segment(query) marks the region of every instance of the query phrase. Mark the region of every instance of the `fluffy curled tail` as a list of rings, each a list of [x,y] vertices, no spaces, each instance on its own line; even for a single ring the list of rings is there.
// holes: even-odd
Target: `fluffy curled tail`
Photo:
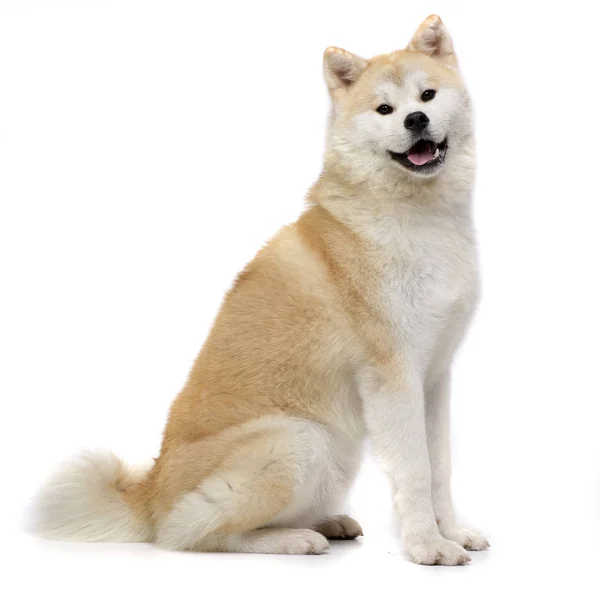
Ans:
[[[144,479],[148,469],[131,468],[110,452],[89,452],[68,463],[45,484],[35,502],[33,513],[33,528],[40,535],[48,538],[84,542],[150,542],[153,536],[152,527],[142,513],[126,502],[123,492]]]

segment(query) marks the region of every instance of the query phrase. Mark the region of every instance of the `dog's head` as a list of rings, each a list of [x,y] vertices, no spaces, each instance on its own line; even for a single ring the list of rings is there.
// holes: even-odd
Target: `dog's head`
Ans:
[[[328,150],[353,168],[365,171],[376,169],[398,177],[399,171],[412,177],[434,177],[442,170],[453,152],[459,152],[463,141],[470,137],[472,124],[469,98],[458,69],[452,41],[446,28],[438,16],[432,15],[421,24],[406,49],[367,60],[341,49],[333,47],[326,49],[324,56],[324,73],[333,103],[329,134]]]

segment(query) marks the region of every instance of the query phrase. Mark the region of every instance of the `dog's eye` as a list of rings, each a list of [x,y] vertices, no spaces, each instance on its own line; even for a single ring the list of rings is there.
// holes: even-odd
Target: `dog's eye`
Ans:
[[[379,114],[383,115],[387,115],[392,113],[393,112],[393,108],[389,105],[385,104],[381,104],[383,105],[378,106],[376,110]]]
[[[431,100],[435,97],[436,93],[436,91],[432,89],[430,89],[424,91],[421,96],[422,101],[426,102]]]

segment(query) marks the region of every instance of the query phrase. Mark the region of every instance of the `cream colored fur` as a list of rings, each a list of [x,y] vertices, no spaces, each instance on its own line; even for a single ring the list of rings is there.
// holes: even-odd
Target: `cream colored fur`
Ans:
[[[478,293],[477,256],[471,214],[471,202],[475,165],[470,100],[461,77],[449,34],[439,17],[431,16],[421,25],[406,50],[367,60],[333,47],[324,52],[324,74],[333,101],[323,171],[309,195],[307,209],[297,222],[281,230],[240,275],[229,292],[185,386],[171,408],[159,458],[147,473],[131,473],[111,455],[88,456],[68,467],[45,487],[38,503],[38,528],[43,535],[73,540],[151,541],[172,549],[274,553],[325,553],[329,538],[355,538],[363,532],[349,516],[336,514],[358,470],[364,436],[368,434],[391,482],[406,550],[415,563],[457,565],[469,562],[468,550],[484,549],[488,541],[456,522],[450,487],[449,397],[452,360],[474,311]],[[445,161],[430,172],[413,172],[392,158],[393,153],[406,153],[416,141],[404,120],[413,111],[427,111],[429,138],[437,144],[448,142]],[[375,110],[382,104],[392,105],[393,112],[384,116]],[[424,102],[422,92],[434,88],[435,99]]]
[[[152,530],[147,522],[137,517],[135,513],[122,497],[122,490],[141,481],[146,475],[148,468],[137,468],[127,466],[111,452],[87,452],[80,457],[65,464],[45,485],[37,500],[36,526],[38,531],[43,537],[79,541],[112,542],[144,542],[152,539]]]

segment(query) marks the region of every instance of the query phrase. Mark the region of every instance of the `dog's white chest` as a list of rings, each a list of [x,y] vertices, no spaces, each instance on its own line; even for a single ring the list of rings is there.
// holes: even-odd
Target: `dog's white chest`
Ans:
[[[463,332],[476,303],[478,288],[476,252],[470,229],[454,222],[429,223],[425,220],[406,226],[399,225],[386,251],[385,266],[381,272],[381,300],[399,345],[413,349],[422,361],[428,361],[445,352],[447,346],[456,345]]]

